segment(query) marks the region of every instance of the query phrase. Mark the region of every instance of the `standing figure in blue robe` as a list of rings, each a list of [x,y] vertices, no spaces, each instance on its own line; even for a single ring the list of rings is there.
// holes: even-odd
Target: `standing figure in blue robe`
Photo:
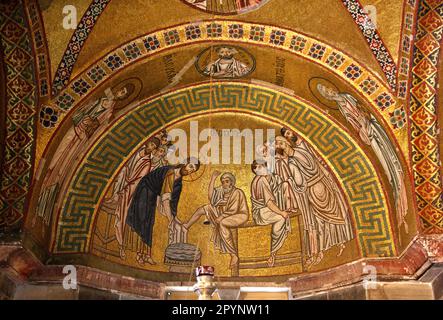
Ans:
[[[155,219],[155,214],[157,207],[165,214],[168,219],[170,224],[177,219],[177,209],[182,189],[182,178],[191,174],[199,170],[200,166],[199,160],[194,158],[188,158],[185,163],[173,166],[163,166],[152,171],[141,179],[136,189],[130,204],[126,220],[126,224],[132,228],[140,237],[142,241],[147,247],[143,254],[137,255],[137,261],[142,264],[144,263],[155,264],[151,254],[153,230]]]

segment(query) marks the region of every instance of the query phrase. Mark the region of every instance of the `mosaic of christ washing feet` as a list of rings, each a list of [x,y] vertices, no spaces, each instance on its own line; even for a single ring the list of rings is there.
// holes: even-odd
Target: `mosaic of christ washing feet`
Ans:
[[[0,5],[0,299],[151,299],[160,300],[231,299],[282,300],[305,299],[443,299],[443,195],[441,151],[441,49],[443,0],[354,1],[350,0],[170,0],[147,1],[81,0],[68,3],[63,0],[4,0]],[[65,290],[67,272],[76,274],[75,290]]]

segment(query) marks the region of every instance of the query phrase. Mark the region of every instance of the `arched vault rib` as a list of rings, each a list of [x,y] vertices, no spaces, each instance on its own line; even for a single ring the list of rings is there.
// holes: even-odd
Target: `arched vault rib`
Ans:
[[[286,124],[298,132],[314,146],[323,158],[327,159],[331,167],[343,184],[346,195],[349,200],[357,231],[357,237],[362,256],[370,257],[393,256],[397,254],[389,207],[378,173],[371,162],[356,142],[347,133],[345,129],[339,126],[324,114],[302,101],[271,89],[256,85],[224,82],[211,85],[204,84],[178,90],[158,97],[134,109],[114,123],[95,143],[89,150],[72,177],[68,191],[64,199],[61,213],[57,220],[57,228],[53,240],[53,253],[86,253],[90,241],[94,210],[114,173],[129,154],[148,136],[163,126],[178,118],[208,112],[210,104],[214,110],[246,112],[267,117]],[[212,96],[212,104],[208,102]]]
[[[349,55],[319,40],[291,30],[268,25],[253,23],[224,20],[215,20],[179,25],[159,30],[140,37],[124,44],[101,57],[75,77],[70,83],[68,88],[61,92],[55,99],[57,105],[61,113],[60,120],[69,111],[86,99],[97,87],[130,65],[168,50],[198,43],[203,44],[222,42],[252,44],[286,51],[320,65],[354,87],[362,95],[373,112],[380,115],[386,126],[391,131],[393,136],[398,136],[403,128],[397,128],[391,124],[391,114],[397,106],[396,97],[378,76],[370,70],[356,61]],[[408,150],[404,149],[403,153],[408,155]]]

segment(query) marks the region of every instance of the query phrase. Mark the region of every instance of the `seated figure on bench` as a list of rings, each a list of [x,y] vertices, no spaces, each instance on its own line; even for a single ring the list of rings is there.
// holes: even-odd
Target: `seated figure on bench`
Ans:
[[[282,247],[291,229],[290,224],[289,215],[296,210],[294,195],[288,185],[276,176],[269,172],[266,161],[262,160],[255,160],[251,167],[254,174],[256,175],[251,184],[251,195],[253,219],[257,225],[272,225],[271,238],[271,247],[270,256],[268,260],[268,266],[273,268],[277,251]]]
[[[205,215],[210,222],[213,228],[211,240],[217,249],[223,253],[227,253],[231,255],[230,268],[234,268],[238,262],[238,245],[232,235],[231,229],[236,228],[248,221],[249,215],[249,210],[244,192],[235,186],[236,181],[235,176],[231,173],[225,173],[220,176],[221,186],[215,188],[215,183],[221,172],[215,171],[212,176],[210,181],[208,194],[209,204],[199,208],[195,212],[188,222],[184,223],[183,227],[187,230],[204,215]]]

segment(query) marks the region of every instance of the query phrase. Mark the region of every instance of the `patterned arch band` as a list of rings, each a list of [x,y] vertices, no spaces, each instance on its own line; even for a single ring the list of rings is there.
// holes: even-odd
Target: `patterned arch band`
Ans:
[[[442,79],[438,72],[438,62],[440,57],[443,26],[443,1],[421,0],[419,6],[416,40],[414,44],[414,55],[412,73],[411,101],[410,105],[411,119],[411,137],[413,169],[414,171],[417,208],[422,224],[422,229],[427,233],[443,233],[443,196],[440,155],[439,144],[440,132],[437,115],[438,105],[437,89],[438,83],[437,78]]]
[[[74,66],[81,51],[88,37],[99,18],[111,0],[93,0],[86,12],[69,42],[55,75],[53,93],[57,94],[69,84]],[[397,67],[376,28],[361,3],[357,0],[342,0],[343,5],[350,14],[360,29],[368,44],[373,53],[374,57],[380,65],[392,89],[396,88],[396,73]],[[414,7],[416,4],[416,0],[405,2],[404,6]]]
[[[37,75],[36,62],[30,44],[32,40],[32,33],[27,23],[28,19],[27,12],[20,1],[0,1],[0,30],[3,30],[0,39],[0,47],[4,48],[2,56],[4,64],[0,60],[0,66],[7,74],[4,79],[0,79],[0,83],[5,79],[5,95],[0,97],[0,101],[5,98],[5,109],[0,111],[5,114],[4,123],[0,124],[1,130],[5,132],[3,163],[0,169],[0,235],[7,234],[19,233],[28,203],[27,195],[31,187],[34,164],[34,155],[36,144],[36,131],[38,96],[38,89],[35,82]]]
[[[204,21],[181,25],[157,31],[139,38],[123,45],[101,58],[70,82],[69,86],[56,97],[55,102],[62,114],[70,110],[82,101],[93,89],[130,64],[155,55],[165,50],[197,43],[230,42],[261,45],[286,51],[321,65],[335,74],[354,87],[364,96],[375,111],[383,116],[387,123],[391,123],[391,115],[396,106],[396,97],[376,75],[346,54],[318,40],[288,29],[284,29],[272,26],[243,22],[218,20],[214,21]],[[402,128],[392,125],[391,131],[396,132]]]
[[[377,172],[365,154],[354,140],[340,127],[319,111],[295,98],[262,86],[224,82],[211,85],[202,84],[169,93],[145,103],[118,120],[90,149],[71,179],[57,227],[53,248],[55,253],[80,253],[88,251],[94,218],[94,210],[114,173],[140,143],[158,129],[174,120],[215,110],[243,112],[264,116],[286,124],[299,132],[315,147],[328,162],[342,183],[352,209],[361,254],[366,257],[384,257],[397,255],[392,229],[389,218],[389,209]]]

